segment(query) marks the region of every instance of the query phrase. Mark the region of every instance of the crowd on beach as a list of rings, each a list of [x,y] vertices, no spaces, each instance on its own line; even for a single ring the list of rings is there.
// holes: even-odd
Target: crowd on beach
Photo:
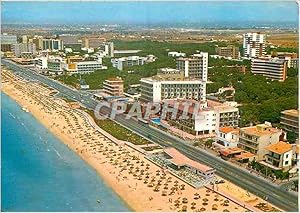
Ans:
[[[205,187],[196,189],[171,174],[166,170],[154,164],[150,161],[141,153],[119,140],[109,137],[101,131],[95,128],[88,114],[83,112],[79,109],[70,108],[68,104],[63,100],[55,97],[52,89],[36,82],[31,82],[21,78],[4,69],[2,75],[4,79],[3,91],[16,100],[20,105],[24,106],[52,132],[56,135],[72,150],[79,154],[80,157],[91,165],[128,205],[135,211],[221,211],[226,212],[233,211],[237,212],[248,211],[243,202],[237,203],[217,192]],[[255,205],[263,201],[256,198]]]

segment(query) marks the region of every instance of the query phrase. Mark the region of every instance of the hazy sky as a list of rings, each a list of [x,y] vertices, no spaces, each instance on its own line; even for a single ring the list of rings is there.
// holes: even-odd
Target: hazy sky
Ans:
[[[2,2],[2,23],[23,23],[46,24],[89,24],[101,23],[118,24],[162,24],[203,23],[218,22],[239,23],[245,22],[258,23],[270,23],[283,22],[297,24],[298,16],[298,7],[295,1],[285,2],[239,2],[236,1],[232,2]]]

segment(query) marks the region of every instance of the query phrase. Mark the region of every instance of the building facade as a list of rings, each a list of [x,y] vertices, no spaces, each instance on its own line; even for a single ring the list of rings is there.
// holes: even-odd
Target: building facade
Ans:
[[[299,135],[299,110],[293,109],[289,109],[291,110],[285,110],[281,112],[281,114],[280,123],[283,129],[288,132],[294,132],[298,137]]]
[[[251,63],[251,72],[254,74],[261,75],[267,78],[268,79],[280,81],[285,81],[287,74],[287,65],[286,61],[282,59],[268,58],[261,58],[259,59],[253,59]]]
[[[145,65],[143,64],[154,62],[155,60],[155,56],[153,59],[152,55],[149,55],[145,57],[135,56],[130,56],[126,57],[118,58],[111,59],[112,66],[118,69],[118,70],[122,70],[126,67],[136,66],[141,65]]]
[[[231,45],[230,45],[226,47],[218,47],[217,46],[216,51],[219,56],[227,57],[226,58],[238,59],[240,56],[239,48],[235,46]]]
[[[239,139],[238,147],[244,150],[252,153],[256,155],[256,160],[260,161],[264,159],[265,154],[267,154],[267,150],[265,148],[270,145],[273,144],[277,143],[280,139],[282,132],[280,129],[275,128],[274,129],[270,123],[266,122],[265,124],[260,124],[255,126],[240,128]]]
[[[63,50],[63,43],[61,39],[43,39],[42,42],[43,42],[43,46],[42,49],[45,50]]]
[[[191,57],[187,58],[177,58],[176,61],[176,68],[179,70],[184,72],[184,76],[187,78],[194,79],[202,80],[203,81],[207,81],[208,69],[208,53],[204,52],[200,52],[200,53],[192,55]]]
[[[239,139],[239,129],[229,126],[225,126],[227,127],[221,127],[216,131],[217,135],[213,144],[214,147],[218,149],[230,148],[237,147],[237,146]]]
[[[259,32],[255,33],[247,33],[243,34],[243,43],[244,57],[251,58],[259,57],[265,55],[266,52],[265,51],[266,35]]]
[[[280,170],[285,171],[289,170],[292,166],[293,153],[293,149],[292,145],[282,141],[270,145],[265,148],[267,151],[264,161],[261,161],[260,163],[272,169],[273,170]]]
[[[108,79],[103,82],[103,86],[104,92],[112,96],[123,96],[124,88],[124,83],[122,79],[118,78],[111,78],[109,79]]]
[[[18,43],[16,44],[12,44],[12,51],[16,57],[21,57],[22,53],[32,53],[32,55],[36,55],[36,45],[33,43]]]
[[[198,80],[169,80],[165,79],[145,78],[140,79],[141,89],[141,95],[140,99],[145,102],[159,102],[164,99],[192,99],[202,101],[206,101],[206,83],[202,81]]]

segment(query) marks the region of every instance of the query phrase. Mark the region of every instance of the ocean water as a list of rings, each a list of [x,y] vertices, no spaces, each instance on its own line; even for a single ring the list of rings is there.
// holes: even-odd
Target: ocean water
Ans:
[[[130,211],[129,207],[112,191],[97,174],[94,170],[72,151],[70,150],[43,126],[29,113],[24,112],[16,102],[2,93],[1,96],[2,100],[1,109],[2,116],[1,125],[1,156],[2,160],[1,175],[1,199],[2,211]],[[96,202],[100,199],[100,203]]]

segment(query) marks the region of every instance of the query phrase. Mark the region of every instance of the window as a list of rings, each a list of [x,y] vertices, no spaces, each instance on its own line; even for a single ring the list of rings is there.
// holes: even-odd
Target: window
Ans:
[[[289,156],[289,154],[286,154],[285,157],[288,158]]]
[[[284,165],[287,165],[289,161],[285,161]]]

